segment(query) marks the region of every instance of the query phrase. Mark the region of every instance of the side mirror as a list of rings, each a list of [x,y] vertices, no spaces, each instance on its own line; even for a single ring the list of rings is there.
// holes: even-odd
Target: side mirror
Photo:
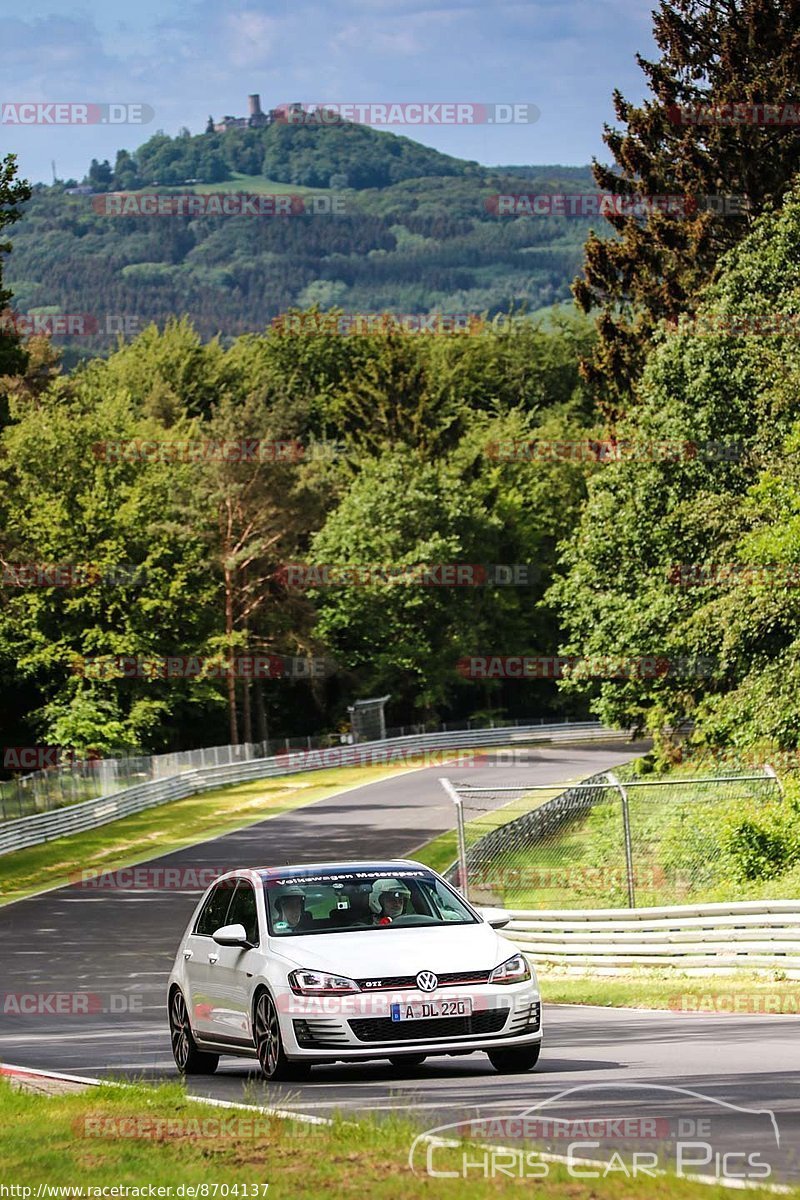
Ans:
[[[248,940],[245,928],[240,924],[232,924],[220,928],[215,931],[212,936],[214,941],[221,946],[237,946],[245,948],[250,948],[253,944]]]
[[[479,915],[494,929],[500,929],[508,925],[513,918],[511,913],[507,910],[500,908],[486,907],[476,909]]]

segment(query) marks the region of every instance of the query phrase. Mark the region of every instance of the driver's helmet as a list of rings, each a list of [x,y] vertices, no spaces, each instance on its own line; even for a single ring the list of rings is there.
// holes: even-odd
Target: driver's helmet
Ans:
[[[382,895],[390,895],[397,896],[404,901],[410,898],[411,894],[408,886],[396,879],[382,879],[376,881],[372,886],[369,898],[370,909],[376,914],[380,915],[382,911],[380,900]]]
[[[286,898],[293,897],[298,897],[305,903],[305,893],[303,889],[297,885],[289,885],[280,892],[275,899],[275,903],[282,909],[283,902]]]

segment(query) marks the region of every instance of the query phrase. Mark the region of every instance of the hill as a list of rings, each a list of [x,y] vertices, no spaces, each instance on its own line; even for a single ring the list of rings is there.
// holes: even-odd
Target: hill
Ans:
[[[499,216],[491,204],[497,192],[594,191],[589,168],[531,167],[487,168],[442,154],[404,137],[349,124],[302,128],[285,125],[172,138],[158,133],[133,154],[120,150],[114,166],[93,162],[86,181],[93,194],[71,195],[67,185],[38,186],[17,229],[7,272],[19,314],[80,313],[65,342],[67,362],[109,350],[117,333],[188,313],[204,338],[265,329],[276,315],[293,306],[340,307],[349,312],[503,312],[514,306],[534,310],[568,299],[589,221],[553,216]],[[263,210],[274,204],[278,212],[241,213],[209,212],[206,197],[213,193],[258,195]],[[152,195],[173,196],[170,214],[141,211],[156,204]],[[120,214],[118,192],[128,193],[128,215]]]

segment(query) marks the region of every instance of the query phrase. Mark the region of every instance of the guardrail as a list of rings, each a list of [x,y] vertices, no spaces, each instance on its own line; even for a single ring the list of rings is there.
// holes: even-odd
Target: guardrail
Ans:
[[[546,910],[511,910],[514,918],[504,931],[538,965],[582,972],[610,973],[637,967],[668,966],[699,974],[731,973],[740,970],[783,970],[789,978],[800,978],[800,900],[766,900],[628,909]]]
[[[54,810],[4,822],[0,826],[0,855],[96,827],[157,805],[230,784],[337,766],[413,763],[413,756],[436,750],[453,750],[507,745],[518,742],[569,742],[587,740],[629,740],[628,732],[608,729],[598,722],[580,722],[444,732],[422,734],[320,750],[292,752],[271,757],[186,771],[179,775],[126,788],[116,793]]]

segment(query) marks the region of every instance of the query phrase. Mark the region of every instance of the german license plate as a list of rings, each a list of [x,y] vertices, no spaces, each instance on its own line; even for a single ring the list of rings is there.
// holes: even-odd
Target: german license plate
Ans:
[[[393,1022],[409,1020],[423,1020],[435,1018],[460,1017],[470,1016],[472,1012],[472,1000],[468,998],[442,999],[424,1001],[404,1001],[391,1003],[391,1018]]]

